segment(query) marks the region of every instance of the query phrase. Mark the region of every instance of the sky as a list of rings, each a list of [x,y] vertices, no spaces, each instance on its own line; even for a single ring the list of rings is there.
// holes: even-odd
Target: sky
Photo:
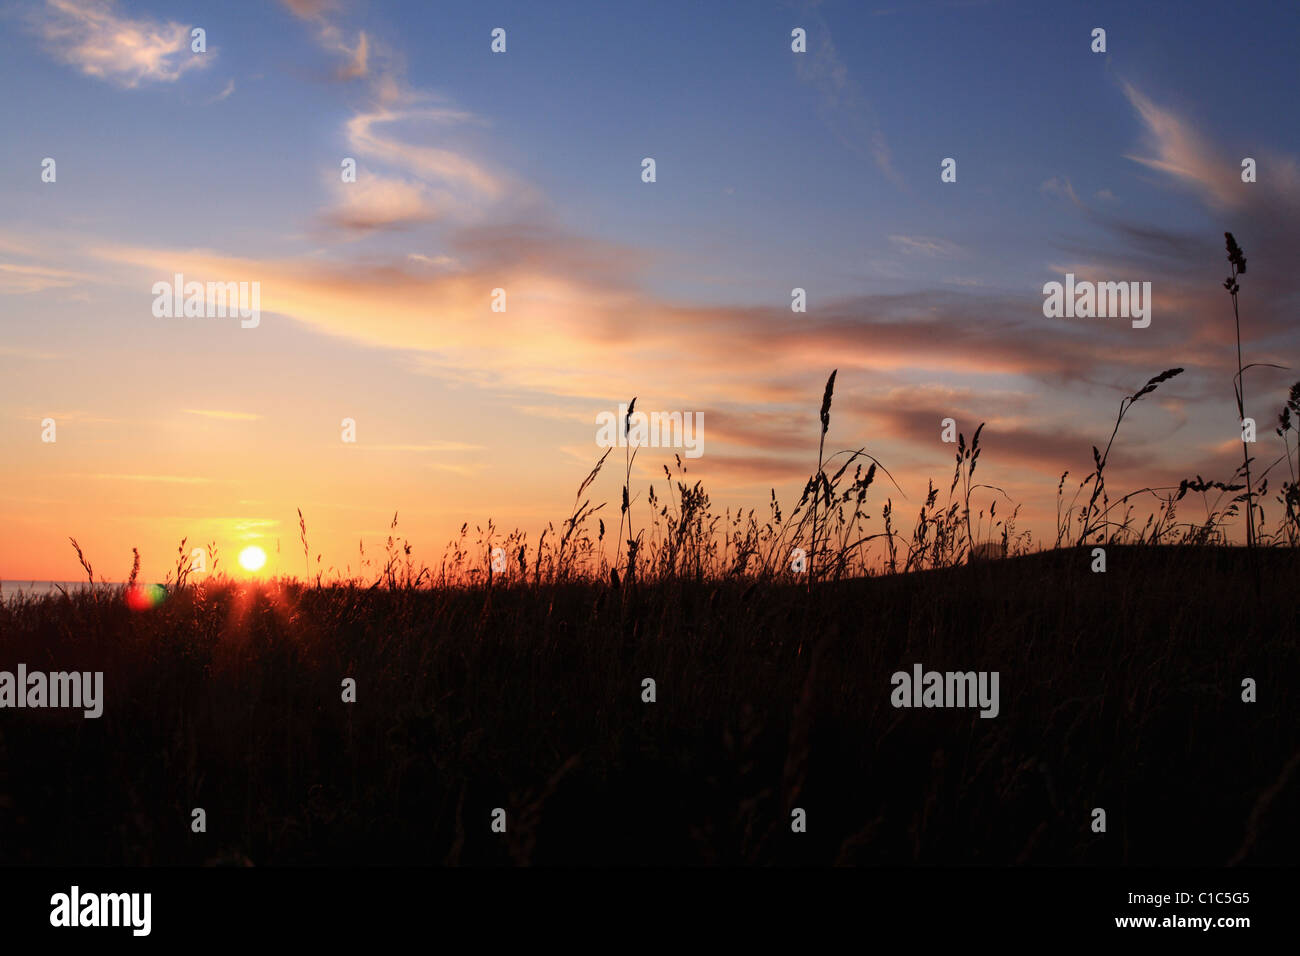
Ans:
[[[138,547],[145,577],[162,580],[180,541],[217,544],[225,559],[253,543],[271,555],[265,573],[302,573],[297,508],[323,568],[357,571],[359,542],[381,551],[393,516],[419,558],[434,564],[463,523],[539,531],[567,516],[577,487],[599,457],[597,417],[636,396],[638,410],[703,414],[703,454],[686,462],[719,507],[764,508],[773,488],[789,510],[816,464],[818,409],[827,374],[838,368],[828,449],[866,447],[899,481],[869,498],[875,531],[884,497],[908,520],[933,481],[946,491],[955,449],[940,438],[947,417],[967,436],[983,421],[981,475],[1021,506],[1019,528],[1052,543],[1060,473],[1083,479],[1125,396],[1167,367],[1186,368],[1129,414],[1112,453],[1107,486],[1117,490],[1231,476],[1242,455],[1232,382],[1237,357],[1222,232],[1232,230],[1249,258],[1241,294],[1245,361],[1295,367],[1300,131],[1294,122],[1300,11],[1294,4],[953,2],[467,3],[235,0],[226,3],[0,0],[0,566],[0,579],[69,580],[81,575],[70,535],[107,580],[123,580]],[[1043,286],[1070,273],[1080,280],[1151,282],[1151,325],[1137,329],[1125,318],[1046,318]],[[155,316],[153,284],[181,273],[187,281],[258,283],[261,318]],[[1260,367],[1247,372],[1247,413],[1258,419],[1261,462],[1282,453],[1272,426],[1296,371]],[[642,448],[633,473],[634,508],[643,509],[674,448]],[[616,522],[623,475],[607,469],[590,489]],[[806,312],[792,312],[792,289],[806,290]],[[956,181],[940,181],[944,159],[956,159]],[[1256,181],[1242,182],[1243,158],[1256,160]]]

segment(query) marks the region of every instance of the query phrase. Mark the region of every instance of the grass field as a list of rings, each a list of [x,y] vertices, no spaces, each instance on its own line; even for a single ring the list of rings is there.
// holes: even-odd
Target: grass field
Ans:
[[[104,717],[32,710],[0,722],[0,862],[7,863],[831,863],[1274,863],[1295,858],[1300,801],[1297,699],[1300,557],[1294,549],[1110,546],[1106,573],[1092,573],[1089,550],[1077,548],[943,569],[806,586],[758,580],[511,583],[431,589],[192,584],[146,612],[129,611],[121,589],[13,600],[0,607],[0,664],[104,671]],[[1002,709],[994,720],[970,710],[892,708],[890,674],[919,662],[931,669],[999,671]],[[807,811],[807,833],[791,833],[791,807]],[[190,831],[194,807],[206,810],[207,833]],[[507,810],[507,833],[490,830],[495,807]],[[1258,682],[1258,702],[1242,702],[1245,677]],[[343,679],[356,679],[357,702],[342,702]],[[1095,807],[1107,811],[1107,832],[1090,829]],[[642,702],[645,677],[657,681],[657,702]]]

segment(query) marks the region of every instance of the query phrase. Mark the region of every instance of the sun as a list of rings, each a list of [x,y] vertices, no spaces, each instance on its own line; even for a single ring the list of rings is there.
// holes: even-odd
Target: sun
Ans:
[[[238,561],[241,567],[250,572],[256,572],[264,567],[267,557],[263,549],[257,546],[250,546],[243,549],[238,556]]]

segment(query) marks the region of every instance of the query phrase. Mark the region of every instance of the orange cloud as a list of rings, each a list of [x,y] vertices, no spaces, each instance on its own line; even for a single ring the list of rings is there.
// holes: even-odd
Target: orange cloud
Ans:
[[[467,190],[472,196],[492,200],[500,199],[505,191],[505,183],[501,178],[467,157],[446,148],[416,145],[395,136],[383,133],[382,129],[393,124],[422,122],[442,125],[467,122],[473,119],[472,114],[440,107],[407,109],[380,108],[353,116],[346,125],[345,132],[351,148],[361,155],[372,157],[389,165],[399,167],[426,180]]]
[[[327,223],[340,228],[362,232],[368,232],[378,229],[410,226],[434,221],[439,218],[439,212],[424,184],[366,173],[354,183],[335,183],[333,188],[340,202],[324,216]]]
[[[37,292],[53,288],[62,288],[74,285],[87,277],[82,274],[66,270],[30,265],[0,262],[0,293],[15,293],[19,294]]]

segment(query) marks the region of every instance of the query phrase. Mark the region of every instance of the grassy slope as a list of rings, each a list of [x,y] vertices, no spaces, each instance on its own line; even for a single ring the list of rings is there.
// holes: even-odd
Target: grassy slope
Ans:
[[[234,586],[175,596],[155,611],[132,614],[120,598],[31,601],[0,608],[0,668],[105,670],[105,716],[94,721],[52,712],[0,710],[0,862],[184,863],[239,856],[258,864],[301,862],[891,862],[1173,863],[1294,860],[1300,807],[1299,554],[1266,551],[1259,597],[1240,549],[1108,548],[1108,573],[1091,574],[1087,551],[1068,550],[942,571],[848,582],[816,590],[761,584],[671,583],[620,591],[601,585],[434,592],[285,589],[244,595]],[[890,673],[919,661],[928,668],[1001,672],[1001,716],[984,721],[973,711],[892,709]],[[507,835],[491,834],[488,815],[498,805],[510,811]],[[789,833],[790,805],[807,809],[809,833]],[[190,808],[206,808],[208,833],[190,833]],[[1108,810],[1108,833],[1089,831],[1092,807]],[[1239,682],[1257,679],[1259,703],[1241,703]],[[340,702],[342,678],[358,680],[358,703]],[[641,678],[657,680],[658,703],[641,703]]]

